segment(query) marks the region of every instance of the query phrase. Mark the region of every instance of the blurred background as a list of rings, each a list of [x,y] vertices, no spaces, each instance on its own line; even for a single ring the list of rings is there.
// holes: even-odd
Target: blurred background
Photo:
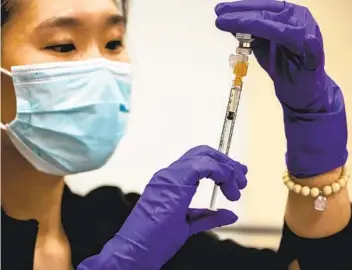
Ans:
[[[99,171],[74,176],[67,179],[71,189],[80,194],[85,194],[97,186],[106,185],[118,186],[126,192],[142,192],[154,172],[168,165],[194,146],[205,144],[217,148],[231,83],[231,72],[228,62],[229,55],[234,52],[238,43],[231,35],[218,31],[214,24],[215,19],[214,6],[221,1],[207,0],[168,0],[132,0],[128,33],[128,44],[134,68],[133,106],[127,134],[110,163]],[[248,179],[249,183],[239,203],[228,202],[222,197],[218,199],[217,207],[233,209],[240,217],[238,224],[216,231],[223,238],[231,238],[245,245],[276,248],[280,237],[287,192],[281,180],[285,167],[284,157],[285,145],[281,107],[275,97],[272,82],[252,56],[248,74],[246,78],[230,153],[231,157],[249,166]],[[322,1],[311,0],[291,1],[309,7],[321,27],[325,43],[326,61],[326,69],[329,74],[342,88],[345,96],[350,134],[352,133],[352,82],[351,71],[352,55],[349,51],[349,46],[352,42],[351,31],[352,23],[351,14],[352,2],[348,0]],[[204,179],[192,203],[192,207],[209,207],[212,188],[212,183]],[[352,143],[349,139],[349,150],[352,151]]]

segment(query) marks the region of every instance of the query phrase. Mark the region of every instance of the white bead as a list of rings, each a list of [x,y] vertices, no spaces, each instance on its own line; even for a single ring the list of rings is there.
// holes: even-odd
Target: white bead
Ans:
[[[346,182],[347,182],[345,178],[341,178],[338,182],[341,188],[344,188],[346,186]]]
[[[294,193],[299,194],[300,194],[300,192],[302,188],[302,186],[298,184],[295,184],[293,188]]]
[[[341,175],[343,177],[348,175],[348,171],[347,167],[343,167]]]
[[[326,186],[323,188],[323,192],[324,196],[327,196],[331,194],[332,192],[332,187],[330,186]]]
[[[301,190],[301,194],[304,196],[308,196],[310,193],[310,188],[308,186],[304,186]]]
[[[339,184],[335,182],[335,184],[334,182],[331,186],[334,193],[338,193],[336,192],[340,191],[341,188]]]
[[[285,171],[283,175],[283,181],[285,185],[286,185],[288,189],[296,194],[300,194],[304,196],[309,196],[309,195],[314,198],[316,198],[316,204],[321,202],[323,201],[317,199],[321,197],[326,200],[326,196],[339,192],[341,189],[346,187],[350,179],[350,175],[348,169],[347,171],[347,167],[343,167],[343,169],[339,180],[333,183],[329,186],[325,186],[322,190],[316,187],[311,188],[307,186],[303,186],[303,188],[301,185],[297,184],[293,181],[292,180],[288,171]],[[325,204],[327,203],[326,201]]]
[[[310,190],[310,195],[315,198],[316,197],[320,194],[320,192],[318,188],[314,187]]]
[[[295,185],[293,181],[288,181],[287,184],[286,184],[289,190],[292,190],[294,186]]]

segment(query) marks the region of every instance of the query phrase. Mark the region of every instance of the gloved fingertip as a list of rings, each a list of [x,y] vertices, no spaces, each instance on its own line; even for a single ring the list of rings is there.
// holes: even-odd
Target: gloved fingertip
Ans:
[[[241,190],[245,188],[246,188],[246,187],[248,183],[247,179],[243,174],[242,176],[238,178],[237,184],[239,189]]]
[[[241,165],[241,169],[244,175],[246,175],[248,172],[248,167],[246,165],[240,164]]]
[[[246,175],[248,171],[248,167],[247,166],[242,164],[238,162],[236,164],[235,176],[234,176],[236,179],[238,189],[244,189],[247,185],[247,180]]]
[[[225,197],[230,201],[236,201],[240,199],[241,195],[241,194],[237,186],[237,184],[234,180],[234,183],[221,185],[220,188]]]
[[[221,9],[225,3],[219,3],[215,6],[214,10],[217,16],[219,16],[221,12]]]
[[[216,28],[220,29],[218,30],[223,30],[222,27],[221,22],[221,18],[217,18],[215,21],[215,24]]]
[[[232,201],[237,201],[241,198],[241,194],[239,190],[240,189],[237,189],[234,191],[235,195],[233,198],[234,200]]]
[[[219,209],[217,210],[220,222],[219,223],[218,227],[229,225],[234,223],[238,220],[238,216],[233,212],[227,209]]]

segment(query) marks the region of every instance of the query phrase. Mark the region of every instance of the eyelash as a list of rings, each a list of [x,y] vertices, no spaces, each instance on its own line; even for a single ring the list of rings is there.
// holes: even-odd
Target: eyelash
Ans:
[[[120,40],[113,40],[109,42],[108,42],[105,47],[106,48],[110,50],[115,50],[120,48],[121,46],[122,48],[122,41]],[[114,48],[109,48],[109,46],[111,46]]]
[[[46,50],[50,50],[59,53],[68,53],[76,49],[75,45],[71,43],[67,43],[69,44],[62,44],[49,46],[45,47]]]
[[[68,43],[66,44],[62,44],[47,46],[45,48],[46,50],[50,50],[53,51],[57,53],[69,53],[75,50],[76,50],[76,46],[72,43]],[[122,47],[122,41],[118,40],[111,40],[113,41],[109,41],[106,45],[105,48],[109,50],[116,50]]]

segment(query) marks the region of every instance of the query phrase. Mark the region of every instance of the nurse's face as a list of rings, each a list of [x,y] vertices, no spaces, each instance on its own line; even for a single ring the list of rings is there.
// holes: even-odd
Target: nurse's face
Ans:
[[[9,71],[12,66],[50,62],[83,60],[92,58],[103,57],[115,61],[129,62],[129,60],[123,41],[125,30],[124,18],[121,9],[114,0],[10,0],[9,3],[15,3],[9,20],[2,28],[2,61],[1,66]],[[1,97],[1,123],[9,123],[14,119],[16,112],[16,101],[11,79],[2,74]]]

